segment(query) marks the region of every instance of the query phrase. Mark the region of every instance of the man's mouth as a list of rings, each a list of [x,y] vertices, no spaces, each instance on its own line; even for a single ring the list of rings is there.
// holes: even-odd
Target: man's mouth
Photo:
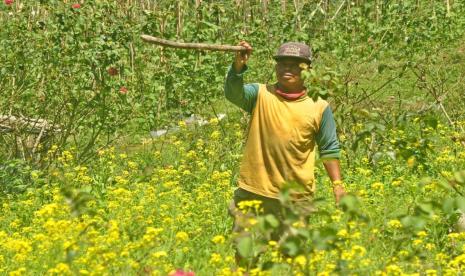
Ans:
[[[294,78],[294,75],[290,73],[287,73],[283,74],[283,76],[284,79],[289,79]]]

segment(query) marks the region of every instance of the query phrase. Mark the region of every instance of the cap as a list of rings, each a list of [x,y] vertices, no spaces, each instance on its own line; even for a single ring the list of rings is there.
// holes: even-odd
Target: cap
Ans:
[[[277,60],[284,57],[292,57],[301,59],[309,63],[311,63],[312,59],[312,53],[311,48],[307,45],[303,43],[295,42],[288,42],[283,44],[282,44],[279,48],[276,54],[273,58]]]

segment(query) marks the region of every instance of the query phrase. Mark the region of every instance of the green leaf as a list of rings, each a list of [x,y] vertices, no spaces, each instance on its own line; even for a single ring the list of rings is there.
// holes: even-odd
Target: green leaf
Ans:
[[[365,130],[368,132],[372,132],[374,129],[376,125],[373,123],[370,123],[366,124]]]
[[[419,211],[420,211],[426,214],[430,214],[434,213],[434,212],[432,204],[428,203],[419,203],[417,206]]]
[[[306,79],[310,78],[311,75],[309,71],[305,70],[303,70],[302,69],[301,74],[302,79],[306,80]]]
[[[438,123],[438,119],[432,116],[428,116],[428,117],[424,119],[424,122],[430,127],[434,129],[437,129]]]
[[[465,197],[460,196],[455,199],[455,203],[457,208],[458,209],[463,212],[465,212]]]
[[[237,246],[238,251],[241,256],[245,258],[249,258],[253,256],[253,241],[251,237],[249,236],[245,236],[247,237],[240,238],[240,239]]]
[[[261,270],[264,271],[272,269],[274,267],[275,263],[271,261],[268,261],[264,263],[261,266]]]
[[[298,239],[294,237],[291,237],[287,239],[286,240],[282,247],[283,251],[287,254],[291,256],[294,256],[298,254],[300,246],[299,245],[299,241]]]
[[[402,224],[406,227],[413,228],[419,230],[419,229],[423,229],[426,224],[426,220],[424,218],[417,216],[407,216],[401,219]]]
[[[378,65],[378,73],[382,73],[387,67],[385,64],[382,64]]]
[[[343,197],[342,198],[339,204],[341,204],[340,205],[344,212],[356,211],[358,206],[358,199],[353,195],[347,195]]]
[[[447,181],[443,180],[440,180],[436,183],[438,183],[440,187],[441,187],[447,191],[449,191],[453,190],[453,189],[449,183]]]
[[[442,206],[442,210],[447,214],[452,214],[455,210],[454,206],[455,204],[455,199],[451,198],[448,198],[444,200]]]
[[[316,248],[322,250],[328,249],[329,248],[336,237],[336,233],[337,233],[336,229],[335,229],[331,227],[323,227],[323,228],[313,231],[312,236],[312,245]]]
[[[454,180],[461,185],[464,185],[465,183],[465,170],[460,171],[456,172],[454,174]]]
[[[279,222],[275,217],[274,215],[270,214],[266,215],[265,218],[266,221],[271,227],[276,228],[279,226]]]

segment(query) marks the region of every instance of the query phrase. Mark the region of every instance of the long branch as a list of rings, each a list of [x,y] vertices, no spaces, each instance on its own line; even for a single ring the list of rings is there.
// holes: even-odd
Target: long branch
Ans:
[[[187,43],[172,41],[151,36],[147,35],[141,35],[141,38],[145,41],[151,43],[169,47],[187,49],[205,50],[224,51],[243,51],[247,49],[242,46],[223,45],[219,45],[202,43]]]

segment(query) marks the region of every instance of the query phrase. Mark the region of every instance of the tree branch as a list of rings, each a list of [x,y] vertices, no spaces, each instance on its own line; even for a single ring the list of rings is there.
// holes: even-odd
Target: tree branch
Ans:
[[[219,45],[200,43],[186,43],[167,40],[147,35],[141,35],[142,40],[151,43],[156,44],[167,47],[179,48],[186,49],[205,50],[224,51],[243,51],[247,48],[240,46],[223,45]]]

